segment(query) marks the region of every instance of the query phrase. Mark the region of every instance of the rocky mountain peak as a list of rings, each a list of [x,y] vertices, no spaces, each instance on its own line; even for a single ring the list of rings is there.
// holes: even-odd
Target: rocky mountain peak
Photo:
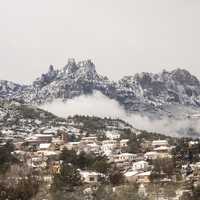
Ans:
[[[189,73],[191,72],[186,71],[188,70],[178,68],[178,69],[172,71],[172,79],[173,79],[184,85],[186,84],[191,85],[200,85],[199,82],[199,80],[194,76]]]
[[[96,72],[94,63],[90,60],[89,59],[87,60],[81,61],[77,63],[76,63],[75,59],[71,58],[72,59],[68,59],[68,63],[67,64],[64,68],[63,70],[65,75],[75,78],[84,78],[93,79],[95,78],[97,73]]]
[[[68,63],[67,64],[64,68],[63,70],[65,74],[69,74],[74,73],[77,71],[78,67],[74,58],[70,58],[69,60],[68,58]]]
[[[48,84],[53,81],[56,77],[58,73],[58,70],[54,70],[54,66],[52,65],[50,65],[49,68],[48,72],[44,74],[41,75],[41,77],[37,78],[33,83],[34,86],[37,87],[42,87]]]
[[[78,73],[81,75],[85,75],[83,76],[90,79],[94,79],[95,78],[97,74],[94,63],[90,60],[84,60],[86,61],[82,61],[78,63],[78,67],[79,67]]]
[[[141,73],[137,73],[134,77],[137,83],[139,83],[142,87],[149,86],[147,85],[151,84],[152,80],[152,74],[151,73],[143,72]]]
[[[32,85],[27,86],[19,85],[5,81],[0,82],[0,97],[7,99],[13,99],[22,100],[26,103],[31,104],[42,104],[53,101],[55,99],[61,99],[65,101],[81,95],[87,95],[91,94],[95,91],[99,91],[108,97],[117,101],[129,112],[144,112],[158,112],[166,106],[173,105],[189,106],[200,107],[200,84],[198,79],[186,70],[182,69],[178,69],[171,71],[164,71],[160,73],[149,73],[147,72],[139,73],[133,76],[126,76],[117,82],[111,81],[107,78],[98,74],[95,68],[95,64],[90,60],[86,60],[78,62],[73,58],[68,60],[66,66],[60,70],[55,70],[53,65],[50,65],[48,71],[35,80]]]
[[[83,68],[87,68],[91,70],[95,70],[95,66],[93,62],[89,59],[87,60],[85,60],[78,62],[78,66],[82,67]]]
[[[54,66],[52,65],[49,66],[49,71],[50,73],[54,71]]]

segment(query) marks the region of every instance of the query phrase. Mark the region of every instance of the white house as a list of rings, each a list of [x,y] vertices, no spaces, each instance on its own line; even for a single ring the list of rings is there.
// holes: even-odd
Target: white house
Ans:
[[[128,145],[129,139],[123,139],[121,140],[120,141],[120,146],[121,148],[129,146]]]
[[[35,134],[25,139],[25,141],[31,144],[35,144],[46,143],[51,143],[52,141],[53,136],[49,134]]]
[[[27,159],[27,165],[30,167],[35,168],[39,168],[44,169],[47,165],[47,164],[42,157],[33,157],[29,159]]]
[[[80,151],[84,151],[86,153],[92,153],[99,154],[101,152],[101,148],[100,145],[99,145],[95,143],[90,143],[92,144],[81,145],[79,149]]]
[[[172,155],[168,153],[164,152],[160,152],[153,151],[149,152],[148,152],[144,154],[145,159],[153,160],[156,159],[171,158],[172,158]]]
[[[132,166],[132,170],[135,171],[147,171],[149,167],[149,166],[148,162],[144,161],[137,161],[139,162],[134,162]]]
[[[200,162],[196,162],[194,165],[194,168],[198,169],[199,171],[200,167]]]
[[[166,153],[170,152],[171,148],[167,146],[162,146],[154,148],[154,151],[162,153]]]
[[[105,140],[101,142],[103,143],[102,144],[101,148],[105,155],[106,154],[108,153],[106,152],[111,152],[118,147],[118,141],[116,140]]]
[[[152,151],[150,152],[146,152],[144,155],[145,159],[154,160],[154,159],[158,159],[160,155],[158,152]]]
[[[194,145],[198,145],[200,143],[197,141],[189,141],[189,145],[190,147]]]
[[[140,173],[136,171],[129,171],[124,174],[124,175],[127,181],[132,182],[144,183],[148,183],[150,182],[150,178],[149,180],[151,173],[151,171],[144,172]]]
[[[39,150],[49,150],[51,146],[51,143],[41,143],[39,146]]]
[[[117,163],[118,162],[131,162],[135,159],[137,155],[136,154],[128,153],[120,153],[122,154],[117,154],[112,156],[112,160]]]
[[[99,177],[104,176],[103,174],[95,172],[84,171],[80,171],[80,174],[83,182],[90,184],[93,184],[98,182],[99,178]]]
[[[81,138],[81,143],[86,144],[96,143],[97,141],[97,137],[93,136],[95,137],[85,137]]]
[[[106,137],[111,140],[116,140],[120,138],[120,134],[116,132],[108,131],[106,133]]]
[[[152,143],[152,147],[154,148],[164,146],[169,146],[169,145],[167,140],[154,140]]]

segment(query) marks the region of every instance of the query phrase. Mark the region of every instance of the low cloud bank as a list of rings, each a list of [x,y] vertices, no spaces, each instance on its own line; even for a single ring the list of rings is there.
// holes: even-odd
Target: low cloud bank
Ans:
[[[99,92],[94,92],[94,94],[89,96],[84,95],[65,102],[61,100],[56,100],[49,104],[43,105],[41,108],[48,111],[53,113],[58,116],[62,117],[66,117],[76,115],[76,114],[81,115],[104,117],[119,118],[128,122],[136,128],[149,131],[154,132],[165,134],[173,136],[182,136],[187,134],[191,131],[196,133],[200,132],[200,120],[191,120],[187,119],[183,120],[171,120],[167,118],[160,120],[150,120],[149,118],[134,114],[128,115],[120,105],[117,101],[110,99]]]

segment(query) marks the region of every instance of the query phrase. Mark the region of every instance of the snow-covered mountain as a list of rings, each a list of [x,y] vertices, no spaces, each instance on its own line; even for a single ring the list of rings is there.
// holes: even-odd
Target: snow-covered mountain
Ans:
[[[126,76],[116,82],[109,80],[108,78],[97,73],[95,66],[91,60],[82,61],[77,63],[74,59],[69,59],[67,64],[62,70],[55,70],[51,64],[47,73],[43,74],[30,85],[21,85],[6,81],[0,81],[0,97],[6,99],[13,99],[30,104],[38,104],[40,105],[54,100],[59,98],[65,101],[74,97],[87,94],[91,94],[95,91],[99,91],[108,97],[116,100],[129,112],[137,112],[149,114],[167,115],[169,116],[173,115],[171,109],[179,107],[183,108],[189,107],[195,110],[200,108],[200,83],[198,79],[187,71],[183,69],[178,69],[168,72],[169,71],[164,71],[158,74],[148,73],[142,73],[131,76]]]

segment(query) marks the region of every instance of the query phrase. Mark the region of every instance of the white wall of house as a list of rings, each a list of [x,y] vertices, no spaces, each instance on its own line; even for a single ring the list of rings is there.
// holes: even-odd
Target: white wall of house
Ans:
[[[111,140],[116,140],[120,138],[120,134],[119,133],[113,132],[108,131],[107,133],[106,131],[106,137],[110,139]]]
[[[154,140],[152,143],[152,147],[154,148],[162,146],[169,146],[169,144],[167,140]]]
[[[132,170],[135,171],[144,171],[148,170],[149,166],[148,162],[144,161],[139,161],[134,163],[133,162]]]
[[[80,174],[82,178],[83,182],[92,184],[93,183],[97,183],[98,181],[98,179],[101,174],[100,174],[96,172],[82,171],[81,170]]]
[[[136,155],[135,154],[127,153],[121,153],[123,154],[118,154],[113,156],[113,161],[116,162],[131,162],[135,159]]]

